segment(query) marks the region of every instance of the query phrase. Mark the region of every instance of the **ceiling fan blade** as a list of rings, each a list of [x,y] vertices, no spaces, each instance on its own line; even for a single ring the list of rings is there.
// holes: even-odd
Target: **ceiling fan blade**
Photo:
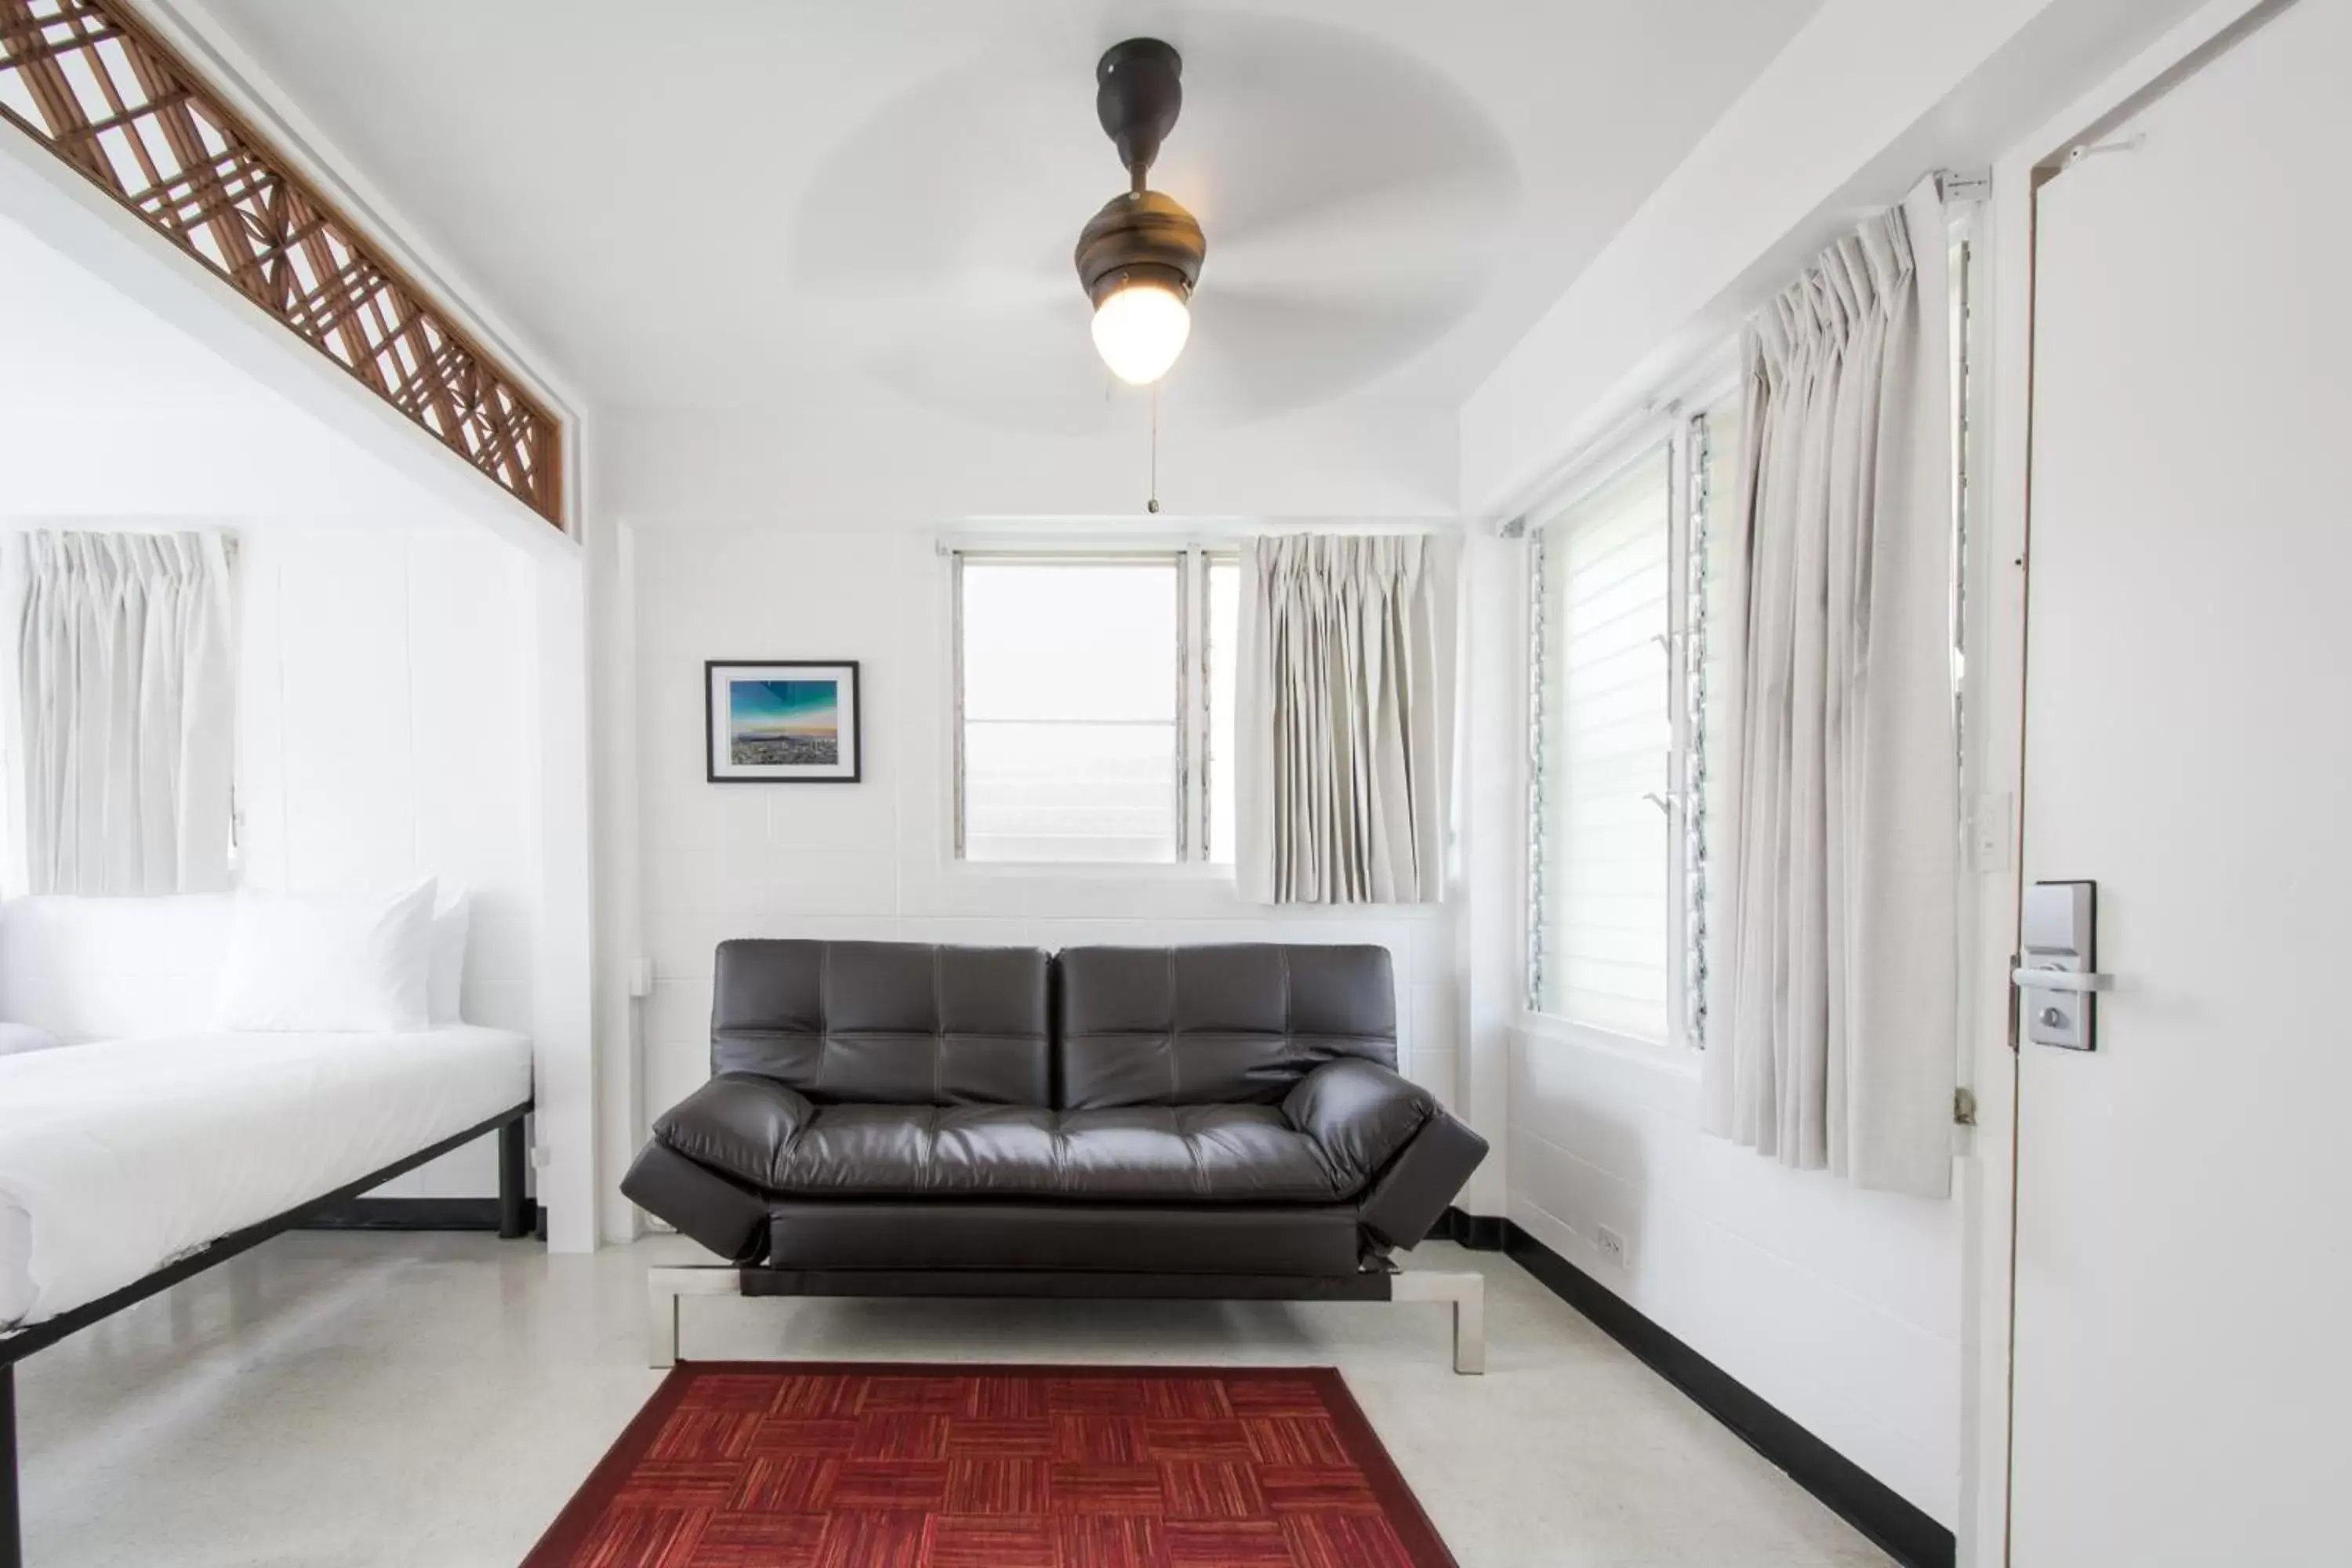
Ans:
[[[1475,188],[1454,188],[1368,193],[1359,206],[1328,204],[1240,233],[1213,230],[1200,287],[1204,291],[1311,290],[1316,297],[1348,300],[1370,307],[1400,296],[1448,289],[1485,276],[1507,236],[1507,214]]]
[[[1187,50],[1185,116],[1154,174],[1154,182],[1192,209],[1209,234],[1211,255],[1292,227],[1345,239],[1359,250],[1391,245],[1426,221],[1454,219],[1486,228],[1508,218],[1518,200],[1519,178],[1513,153],[1467,91],[1411,55],[1367,36],[1285,18],[1229,18]]]
[[[1229,290],[1212,294],[1205,286],[1194,300],[1192,337],[1167,384],[1170,400],[1215,409],[1240,420],[1319,404],[1360,390],[1443,335],[1460,312],[1444,297],[1431,296],[1412,310],[1400,311],[1394,300],[1376,308],[1318,297],[1311,289],[1263,293]]]
[[[1071,251],[1085,218],[1125,184],[1093,113],[1091,57],[1076,40],[1050,58],[1003,58],[930,78],[892,100],[843,139],[792,203],[781,272],[793,288],[829,296],[877,298],[900,290],[957,289],[1003,301],[989,290],[1001,284],[1040,289],[1048,281],[1076,294]]]
[[[873,344],[863,357],[864,369],[885,387],[920,405],[1003,429],[1058,434],[1098,432],[1115,423],[1114,380],[1092,347],[1084,298],[1058,298],[1047,308],[973,309],[950,307],[906,311],[886,341]]]

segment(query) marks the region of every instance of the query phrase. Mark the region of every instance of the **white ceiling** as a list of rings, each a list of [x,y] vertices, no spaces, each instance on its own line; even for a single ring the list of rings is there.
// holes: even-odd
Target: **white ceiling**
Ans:
[[[1157,0],[715,0],[669,9],[634,0],[208,0],[205,11],[543,355],[598,406],[677,408],[906,400],[982,425],[1062,433],[1100,427],[1109,379],[1094,359],[1070,255],[1079,226],[1124,181],[1094,115],[1092,64],[1105,46],[1140,32],[1165,37],[1186,55],[1186,105],[1151,181],[1193,208],[1209,237],[1192,347],[1165,384],[1168,402],[1210,422],[1243,424],[1357,395],[1458,403],[1568,284],[1813,9],[1818,0],[1264,0],[1244,9]]]
[[[311,521],[391,521],[425,527],[451,526],[449,510],[347,440],[13,223],[0,217],[0,520],[190,519]]]

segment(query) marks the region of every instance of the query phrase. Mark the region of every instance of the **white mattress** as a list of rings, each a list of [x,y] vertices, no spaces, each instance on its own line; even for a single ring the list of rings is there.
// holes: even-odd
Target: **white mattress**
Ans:
[[[412,1034],[213,1034],[108,1041],[0,1058],[0,1325],[32,1324],[110,1293],[200,1246],[340,1187],[520,1103],[531,1094],[530,1045],[522,1035],[460,1024]]]

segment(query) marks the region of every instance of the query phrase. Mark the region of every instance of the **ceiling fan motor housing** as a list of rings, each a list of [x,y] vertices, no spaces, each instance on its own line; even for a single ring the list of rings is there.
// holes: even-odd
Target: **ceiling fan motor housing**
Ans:
[[[1179,204],[1160,192],[1126,193],[1113,198],[1086,225],[1076,249],[1076,268],[1091,301],[1097,306],[1111,292],[1130,283],[1158,285],[1188,299],[1199,278],[1205,253],[1205,239],[1198,222]]]
[[[1130,174],[1132,189],[1106,204],[1084,227],[1076,250],[1076,266],[1091,301],[1098,307],[1108,294],[1130,283],[1160,286],[1187,298],[1199,279],[1206,242],[1198,221],[1171,197],[1144,188],[1144,177],[1181,110],[1181,55],[1160,39],[1134,38],[1112,47],[1098,61],[1097,117]]]

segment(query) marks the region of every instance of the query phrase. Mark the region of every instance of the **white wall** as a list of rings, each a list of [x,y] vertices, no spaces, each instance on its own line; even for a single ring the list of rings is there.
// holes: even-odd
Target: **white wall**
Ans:
[[[1465,1190],[1459,1205],[1473,1215],[1494,1215],[1505,1213],[1508,1183],[1509,1027],[1523,1003],[1526,965],[1519,938],[1527,901],[1519,871],[1524,855],[1527,634],[1526,546],[1471,529],[1463,540],[1461,663],[1463,680],[1457,727],[1456,879],[1448,891],[1454,905],[1457,1018],[1461,1042],[1459,1090],[1466,1121],[1487,1136],[1495,1147]]]
[[[646,1005],[646,1107],[657,1113],[707,1077],[713,948],[729,936],[803,936],[1041,945],[1280,940],[1381,942],[1396,958],[1402,1060],[1409,1073],[1450,1100],[1456,1078],[1453,936],[1445,910],[1277,910],[1240,903],[1229,878],[1187,868],[1059,875],[958,865],[950,859],[949,569],[928,531],[881,529],[856,532],[677,529],[644,531],[633,540],[644,941],[655,964],[656,992]],[[703,776],[703,660],[712,658],[856,659],[862,664],[865,782],[852,785],[709,785]]]
[[[430,872],[472,899],[462,1014],[467,1021],[532,1033],[539,873],[536,797],[534,563],[481,531],[295,526],[238,523],[239,671],[236,769],[244,884],[314,891],[395,886]],[[379,1195],[486,1195],[496,1192],[494,1150],[478,1142],[379,1190]]]
[[[1675,1053],[1653,1057],[1614,1053],[1522,1028],[1511,1036],[1509,1217],[1846,1457],[1948,1526],[1955,1522],[1959,1464],[1960,1205],[1859,1191],[1820,1172],[1794,1172],[1699,1130],[1696,1067]],[[1601,1255],[1593,1237],[1603,1224],[1626,1237],[1629,1263],[1622,1271]]]
[[[980,517],[1143,517],[1150,485],[1150,405],[1145,395],[1123,389],[1103,402],[1070,408],[1062,432],[980,426],[897,399],[717,411],[629,411],[601,425],[593,458],[600,510],[638,523],[834,529]],[[1455,410],[1448,404],[1356,400],[1238,426],[1204,425],[1174,406],[1162,412],[1158,484],[1166,516],[1357,520],[1451,517],[1457,488]]]

